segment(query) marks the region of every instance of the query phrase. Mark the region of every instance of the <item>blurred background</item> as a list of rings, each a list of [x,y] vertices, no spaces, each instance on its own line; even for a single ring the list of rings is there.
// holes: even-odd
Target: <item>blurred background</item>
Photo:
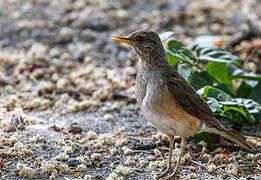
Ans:
[[[58,57],[67,52],[69,60],[77,62],[97,61],[98,63],[107,64],[116,63],[115,66],[123,65],[130,60],[129,50],[121,47],[116,43],[111,41],[109,37],[112,35],[125,35],[137,30],[153,30],[157,32],[174,31],[177,38],[181,40],[185,43],[189,43],[196,37],[200,35],[218,35],[226,39],[240,32],[246,32],[251,28],[247,22],[256,15],[256,20],[260,20],[258,9],[260,8],[260,1],[256,0],[240,1],[207,0],[193,1],[187,0],[183,1],[179,0],[172,1],[168,0],[158,1],[104,0],[91,1],[85,0],[62,0],[58,1],[40,0],[1,0],[1,17],[0,21],[1,33],[0,35],[2,48],[24,49],[28,50],[37,43],[42,43],[49,49],[56,52]],[[235,51],[239,51],[245,47],[249,42],[242,42],[242,46],[236,48]],[[258,26],[258,22],[252,22],[253,26]]]
[[[43,159],[49,162],[61,152],[62,147],[71,147],[83,138],[97,140],[82,147],[73,153],[69,152],[63,161],[79,162],[75,157],[86,155],[85,160],[89,168],[86,174],[74,169],[66,177],[83,177],[88,175],[97,179],[107,178],[116,166],[127,160],[123,153],[116,158],[109,157],[111,146],[104,150],[93,145],[106,141],[99,139],[104,132],[112,142],[118,142],[116,149],[128,144],[128,148],[138,142],[143,142],[153,135],[155,140],[164,139],[164,135],[157,134],[155,129],[140,115],[135,103],[134,94],[137,57],[126,45],[110,40],[111,35],[125,35],[138,30],[152,30],[158,33],[171,31],[175,33],[175,38],[187,45],[197,37],[203,35],[217,35],[223,44],[219,44],[242,59],[244,70],[248,72],[261,73],[260,53],[261,41],[260,0],[164,0],[160,1],[146,0],[6,0],[0,0],[0,104],[1,138],[10,143],[2,144],[3,148],[0,157],[10,162],[0,174],[4,177],[17,178],[25,173],[14,164],[15,158],[3,154],[18,141],[34,151],[34,155],[22,152],[18,145],[13,151],[21,155],[21,161],[29,170],[36,168],[34,175],[44,179],[52,175],[60,177],[52,171],[39,170],[40,167],[55,166],[51,163],[43,165]],[[143,171],[129,174],[119,173],[127,179],[150,179],[151,174],[145,170],[150,163],[144,160],[144,165],[139,166]],[[43,157],[35,167],[29,166],[32,160],[27,157]],[[143,157],[153,154],[153,150],[141,153]],[[132,139],[131,136],[143,136],[142,140]],[[139,157],[130,160],[130,164],[136,162]],[[116,162],[112,165],[101,165],[104,163]],[[80,132],[85,132],[77,136],[69,136]],[[93,152],[102,153],[94,157]],[[36,142],[45,148],[37,147]],[[182,175],[188,175],[185,169]],[[205,178],[209,178],[213,175],[206,175]],[[123,140],[119,142],[118,138]]]

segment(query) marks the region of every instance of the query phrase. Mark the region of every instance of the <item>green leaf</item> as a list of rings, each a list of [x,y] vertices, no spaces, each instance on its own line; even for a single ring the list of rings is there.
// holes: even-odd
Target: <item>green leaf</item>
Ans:
[[[224,83],[228,83],[230,82],[228,74],[228,69],[226,63],[209,62],[206,67],[207,72],[218,80],[219,82]]]
[[[226,84],[230,91],[230,92],[234,92],[232,81],[229,77],[227,64],[225,63],[213,62],[209,62],[207,65],[206,69],[208,73],[214,77],[214,78],[218,80],[219,83]]]
[[[201,60],[216,62],[225,63],[232,63],[238,66],[240,66],[240,60],[238,57],[223,49],[218,47],[209,47],[202,45],[197,45],[195,48],[195,50],[197,54],[198,59]]]
[[[212,88],[211,86],[206,86],[202,88],[197,91],[197,93],[203,97],[205,100],[207,97],[208,90]]]
[[[199,133],[194,134],[194,136],[192,136],[198,140],[198,141],[202,141],[207,142],[213,139],[213,136],[216,136],[214,134],[206,132],[203,132]]]
[[[231,115],[229,116],[231,117],[230,120],[233,124],[241,124],[245,121],[245,117],[240,114],[242,113],[238,112],[234,112],[232,113],[232,112],[227,114]],[[249,121],[248,118],[247,120]]]
[[[167,54],[169,61],[170,65],[174,66],[176,69],[177,63],[179,60],[179,58],[176,58],[178,57],[171,55],[168,51]]]
[[[203,91],[203,98],[210,97],[214,98],[219,101],[232,101],[232,97],[230,95],[219,89],[211,87],[212,86],[208,86],[204,87],[196,92],[199,92],[197,93],[201,95]]]
[[[179,74],[183,76],[183,78],[187,80],[187,82],[190,76],[191,76],[192,72],[196,71],[192,69],[184,66],[180,64],[179,63],[177,70]]]
[[[168,47],[166,51],[169,57],[174,56],[176,58],[180,59],[180,60],[190,64],[193,64],[196,60],[196,59],[193,54],[182,42],[175,40],[170,40],[168,43]]]
[[[247,98],[250,94],[253,88],[248,84],[247,85],[246,81],[242,81],[239,87],[236,92],[236,96],[239,97],[243,98]]]
[[[215,88],[210,88],[212,89],[209,89],[208,93],[208,97],[213,97],[219,101],[227,101],[231,99],[231,96],[223,91],[219,89]]]
[[[261,108],[260,104],[255,101],[251,99],[237,98],[233,98],[234,102],[235,101],[239,104],[243,106],[247,109],[249,113],[257,113],[261,112]]]
[[[228,94],[233,96],[234,94],[234,90],[233,92],[234,88],[232,89],[233,90],[229,89],[229,85],[231,84],[218,83],[214,83],[216,84],[213,84],[213,87],[219,89],[220,89],[227,93]],[[233,83],[232,84],[233,86]]]
[[[218,102],[222,105],[223,105],[224,112],[231,111],[235,111],[239,113],[243,116],[250,122],[254,122],[255,120],[253,114],[261,112],[261,108],[260,104],[259,104],[253,100],[249,99],[239,98],[233,98],[232,101],[220,102]],[[233,116],[233,113],[232,114]]]
[[[261,81],[261,75],[253,74],[255,73],[250,73],[246,72],[232,64],[229,64],[228,67],[228,72],[231,79],[236,79],[240,78],[250,80],[256,80]]]
[[[205,86],[211,85],[210,86],[216,81],[211,75],[209,75],[207,71],[203,71],[199,72],[200,71],[195,71],[191,73],[191,75],[188,80],[189,82],[195,90],[197,90]]]
[[[207,97],[207,99],[206,99],[208,104],[213,112],[215,113],[216,112],[221,112],[222,111],[221,107],[222,109],[222,105],[220,105],[216,99],[211,97]]]
[[[254,87],[249,96],[249,98],[250,98],[254,100],[260,104],[261,104],[261,83],[259,80],[259,83]]]
[[[255,117],[254,119],[253,115],[251,115],[245,107],[238,104],[228,105],[228,103],[222,103],[224,102],[220,103],[222,102],[219,103],[223,104],[223,106],[224,112],[231,111],[235,111],[239,113],[245,117],[249,122],[255,122]]]

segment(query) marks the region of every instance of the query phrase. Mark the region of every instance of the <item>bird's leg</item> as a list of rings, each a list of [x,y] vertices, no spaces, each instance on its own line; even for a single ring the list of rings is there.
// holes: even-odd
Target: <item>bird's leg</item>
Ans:
[[[172,153],[174,142],[174,136],[172,135],[167,135],[170,142],[169,149],[169,153],[168,166],[166,170],[161,174],[157,176],[157,180],[158,179],[163,177],[171,171],[171,167]]]
[[[176,175],[177,171],[177,170],[179,167],[180,161],[182,156],[183,156],[186,146],[187,142],[186,137],[182,137],[181,141],[181,145],[180,154],[178,158],[178,160],[175,168],[171,175],[165,179],[174,179]]]

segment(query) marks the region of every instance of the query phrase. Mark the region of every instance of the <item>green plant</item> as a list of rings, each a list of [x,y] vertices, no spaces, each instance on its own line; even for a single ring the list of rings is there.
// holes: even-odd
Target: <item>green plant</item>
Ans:
[[[216,37],[210,36],[204,36],[196,39],[192,44],[187,47],[181,42],[177,40],[169,40],[167,44],[167,53],[170,64],[178,70],[178,71],[207,102],[218,120],[220,120],[222,124],[229,128],[237,128],[237,129],[245,123],[254,123],[257,116],[261,114],[261,98],[260,94],[261,90],[261,75],[246,72],[242,68],[241,60],[236,56],[225,50],[215,45]],[[235,82],[240,83],[237,87]]]

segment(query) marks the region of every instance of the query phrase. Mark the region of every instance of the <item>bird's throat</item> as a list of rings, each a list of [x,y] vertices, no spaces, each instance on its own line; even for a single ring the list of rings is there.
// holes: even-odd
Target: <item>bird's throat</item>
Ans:
[[[156,49],[152,52],[153,53],[140,55],[139,56],[144,62],[144,66],[156,66],[160,67],[165,65],[169,65],[168,59],[166,53],[163,48],[161,49],[162,48],[158,48]]]

